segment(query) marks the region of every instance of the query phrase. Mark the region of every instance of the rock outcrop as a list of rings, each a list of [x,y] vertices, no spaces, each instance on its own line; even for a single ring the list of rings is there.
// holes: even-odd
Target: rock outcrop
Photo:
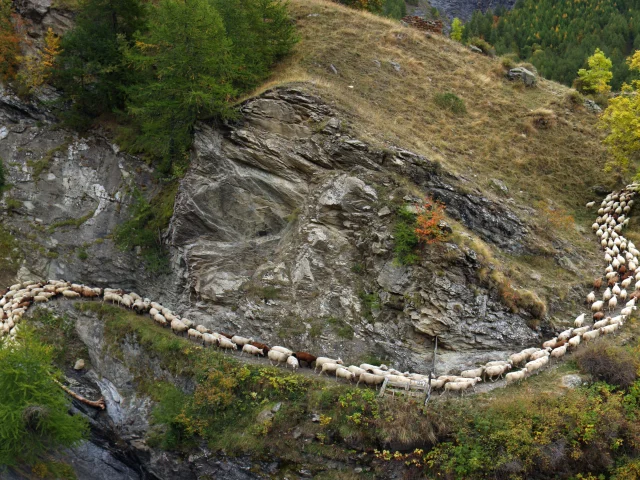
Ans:
[[[450,19],[457,17],[464,21],[470,20],[474,11],[478,10],[484,12],[490,9],[494,9],[498,7],[504,7],[510,10],[515,4],[517,0],[430,0],[429,4],[433,7],[436,7],[440,12],[445,14]]]
[[[399,266],[393,256],[395,214],[390,214],[400,205],[421,202],[422,191],[447,204],[447,213],[486,240],[506,250],[522,253],[527,229],[514,213],[478,194],[462,191],[456,178],[439,171],[438,165],[421,156],[400,149],[378,150],[346,134],[340,118],[318,99],[295,89],[279,89],[247,102],[242,109],[242,122],[217,130],[202,124],[196,133],[190,170],[181,185],[167,239],[176,254],[174,265],[182,265],[179,275],[184,281],[184,303],[188,315],[201,323],[227,331],[245,332],[269,342],[285,342],[320,353],[340,352],[347,358],[358,359],[372,354],[390,358],[407,368],[419,368],[427,359],[434,337],[438,335],[441,347],[476,358],[483,353],[531,343],[538,335],[526,325],[526,319],[507,311],[487,289],[480,286],[477,271],[479,265],[473,251],[450,242],[430,250],[419,265]],[[334,333],[338,324],[355,335],[349,342]]]
[[[130,288],[158,300],[212,328],[250,335],[268,342],[287,343],[326,355],[338,352],[355,361],[371,355],[387,358],[401,367],[420,370],[429,359],[435,335],[452,362],[466,363],[534,342],[539,334],[527,327],[528,316],[511,313],[478,277],[479,263],[473,249],[449,242],[426,249],[419,264],[402,267],[394,259],[394,226],[398,207],[419,203],[426,192],[447,205],[447,213],[490,244],[514,253],[526,252],[527,228],[513,211],[468,188],[429,159],[401,149],[376,149],[349,135],[339,115],[318,98],[293,88],[269,91],[242,106],[242,121],[217,128],[203,124],[196,131],[191,166],[180,186],[170,227],[164,236],[171,253],[171,275],[150,275],[133,252],[120,252],[110,239],[114,227],[125,219],[132,189],[137,188],[153,196],[161,187],[153,179],[151,169],[96,133],[81,138],[56,126],[48,112],[5,93],[0,99],[3,139],[0,150],[12,188],[3,198],[4,205],[12,204],[2,223],[21,240],[24,261],[17,278],[64,278],[99,286]]]

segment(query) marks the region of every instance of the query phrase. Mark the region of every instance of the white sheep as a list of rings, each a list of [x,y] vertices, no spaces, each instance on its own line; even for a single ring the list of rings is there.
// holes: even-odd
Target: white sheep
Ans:
[[[219,347],[225,350],[237,350],[237,345],[229,339],[221,335],[218,338],[218,343]],[[285,355],[280,352],[275,352],[280,354]],[[285,358],[283,361],[286,361],[286,356]]]
[[[596,322],[594,323],[592,328],[595,330],[596,330],[600,328],[609,324],[610,318],[611,317],[608,317],[604,319]]]
[[[484,367],[479,367],[479,368],[467,370],[461,372],[461,377],[466,378],[472,378],[481,377],[483,373],[484,369]]]
[[[549,356],[545,356],[529,362],[525,365],[525,368],[530,374],[539,370],[543,367],[548,364],[549,360]]]
[[[287,369],[290,365],[294,372],[298,370],[299,366],[299,363],[297,358],[293,356],[289,356],[286,361],[286,365]],[[249,344],[244,344],[247,345]]]
[[[203,336],[203,342],[205,346],[210,346],[217,345],[218,341],[218,337],[215,336],[209,333],[204,333]]]
[[[591,303],[595,302],[596,299],[595,292],[592,291],[587,295],[586,300],[587,303]]]
[[[326,372],[333,373],[342,365],[335,363],[331,363],[327,362],[322,364],[321,371],[319,375],[323,375]]]
[[[569,339],[569,340],[567,344],[573,348],[575,348],[580,344],[581,340],[581,335],[577,335]]]
[[[245,352],[250,354],[251,355],[259,356],[260,355],[264,356],[264,352],[263,349],[261,349],[250,344],[245,344],[242,349],[241,355],[243,355]],[[290,357],[288,358],[292,358],[294,357]]]
[[[366,372],[361,374],[356,385],[357,385],[361,382],[365,383],[366,385],[375,386],[377,391],[377,386],[382,384],[386,378],[384,376],[376,375]]]
[[[529,358],[530,354],[523,351],[521,352],[510,355],[509,359],[512,365],[518,365],[525,361]]]
[[[289,355],[289,356],[293,354],[294,352],[284,347],[279,346],[275,346],[270,349],[272,350]]]
[[[244,345],[252,343],[255,340],[252,338],[247,338],[236,335],[234,335],[231,339],[232,341],[238,345],[243,347]],[[291,352],[288,354],[293,354],[293,352],[289,350],[287,351],[289,352],[282,352],[285,353]]]
[[[533,353],[530,357],[530,361],[534,361],[540,358],[542,358],[549,355],[549,353],[552,349],[554,347],[544,347],[546,348],[537,351]]]
[[[559,342],[567,341],[572,336],[574,328],[570,328],[560,333],[557,338]]]
[[[356,377],[358,377],[364,373],[368,372],[367,371],[357,366],[353,366],[353,365],[346,368],[351,372],[354,373]]]
[[[600,330],[592,330],[594,331],[585,332],[582,336],[583,341],[587,342],[595,339],[599,337],[600,333]]]
[[[469,382],[449,382],[444,385],[444,392],[442,393],[449,391],[453,391],[460,392],[462,396],[466,390],[470,389],[473,385]]]
[[[585,319],[585,315],[584,313],[580,315],[574,320],[574,326],[577,327],[582,327],[583,324]]]
[[[542,345],[543,348],[555,348],[555,347],[558,342],[558,337],[556,337],[544,342]]]
[[[632,315],[633,311],[638,307],[632,306],[628,307],[626,307],[622,309],[620,313],[623,315],[628,316]]]
[[[603,335],[606,335],[614,333],[619,327],[621,325],[618,323],[613,323],[613,324],[603,327],[600,330]]]
[[[508,384],[514,383],[520,381],[525,378],[527,371],[528,370],[524,369],[518,371],[510,372],[505,375],[507,385]]]
[[[563,346],[556,348],[551,351],[550,356],[554,358],[560,358],[565,355],[568,347],[568,344],[563,345]]]
[[[177,334],[181,334],[187,331],[189,329],[188,328],[184,323],[177,319],[175,319],[171,321],[171,329]]]
[[[486,367],[484,371],[484,376],[489,379],[493,382],[495,377],[500,377],[506,372],[510,369],[510,365],[509,364],[505,365],[497,365]]]
[[[276,365],[280,365],[280,363],[285,363],[290,356],[291,355],[275,350],[271,349],[268,353],[268,357],[272,366],[274,361],[275,363],[276,361]]]
[[[603,301],[597,301],[592,304],[591,309],[592,312],[597,312],[603,309],[604,303]]]
[[[203,338],[202,333],[194,329],[191,329],[191,328],[187,330],[188,338],[191,339],[203,340]]]
[[[194,328],[202,334],[211,332],[211,330],[206,327],[202,325],[198,325]],[[180,322],[184,324],[182,321]]]
[[[614,310],[616,310],[615,309],[617,305],[617,298],[618,297],[614,296],[609,300],[608,305],[609,311]]]
[[[314,370],[316,373],[318,369],[321,368],[324,363],[333,363],[341,365],[343,364],[343,362],[340,358],[336,359],[332,359],[327,357],[317,357]],[[370,366],[373,369],[378,367]],[[361,364],[360,368],[363,368],[362,365]],[[364,368],[365,370],[369,370],[365,368]]]
[[[341,378],[343,378],[349,381],[351,384],[356,377],[355,373],[352,372],[346,368],[342,367],[338,367],[336,370],[336,379]]]
[[[153,320],[163,326],[166,326],[168,323],[166,319],[162,314],[158,313],[159,314],[154,315]]]

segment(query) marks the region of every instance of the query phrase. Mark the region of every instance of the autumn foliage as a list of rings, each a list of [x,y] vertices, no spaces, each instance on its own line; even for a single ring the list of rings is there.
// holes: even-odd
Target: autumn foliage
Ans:
[[[11,4],[11,0],[0,0],[0,79],[3,80],[11,79],[15,76],[18,64],[19,46],[19,38],[12,22],[13,16]]]
[[[440,225],[445,217],[444,211],[445,207],[442,203],[438,202],[427,196],[423,204],[417,206],[417,212],[415,232],[420,242],[424,244],[433,244],[445,240],[447,235]]]
[[[25,58],[18,57],[21,61],[22,65],[18,78],[19,82],[29,91],[35,88],[42,86],[50,77],[56,59],[62,51],[60,46],[61,40],[49,27],[45,37],[45,44],[42,53],[36,57],[32,55]]]

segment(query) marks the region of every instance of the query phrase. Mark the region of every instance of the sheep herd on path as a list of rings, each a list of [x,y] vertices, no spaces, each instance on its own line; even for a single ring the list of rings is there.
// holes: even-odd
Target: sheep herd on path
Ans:
[[[425,387],[430,380],[432,389],[462,393],[473,388],[479,382],[506,377],[507,384],[520,381],[544,368],[553,358],[560,359],[570,350],[575,350],[579,345],[603,336],[615,334],[636,308],[635,303],[640,294],[639,250],[620,233],[630,223],[627,217],[640,184],[634,183],[620,191],[609,194],[602,202],[598,212],[598,217],[592,227],[600,241],[606,263],[605,276],[594,280],[594,289],[586,299],[591,308],[594,324],[585,326],[586,314],[582,313],[574,321],[574,327],[563,331],[539,347],[532,347],[510,355],[507,359],[492,361],[476,368],[462,371],[459,375],[443,375],[436,378],[417,373],[399,371],[384,365],[361,364],[346,367],[341,358],[318,357],[306,352],[295,351],[281,346],[270,347],[251,338],[213,331],[176,314],[167,308],[133,292],[126,293],[121,289],[95,288],[59,280],[51,280],[45,283],[32,281],[13,285],[6,291],[0,291],[0,336],[14,337],[28,308],[34,304],[44,304],[56,297],[71,299],[100,299],[133,310],[141,315],[147,315],[158,324],[207,347],[216,347],[230,352],[241,350],[240,356],[246,354],[268,358],[272,365],[284,365],[297,371],[303,364],[322,375],[331,373],[338,379],[377,387],[386,381],[388,385],[403,388]],[[624,308],[616,316],[605,316],[605,309],[609,314],[626,301]],[[601,300],[597,299],[597,293],[607,283]],[[589,202],[586,207],[593,208],[596,202]],[[627,292],[633,281],[633,293]]]

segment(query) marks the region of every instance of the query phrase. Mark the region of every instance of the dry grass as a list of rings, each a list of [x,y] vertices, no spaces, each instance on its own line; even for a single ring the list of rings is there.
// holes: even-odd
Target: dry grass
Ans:
[[[352,10],[325,0],[291,0],[291,9],[296,21],[301,40],[293,57],[280,67],[267,87],[295,81],[305,83],[347,115],[356,134],[371,142],[382,146],[392,144],[412,149],[442,163],[450,171],[473,179],[496,177],[506,182],[518,202],[529,205],[539,199],[550,199],[571,211],[578,209],[591,197],[588,187],[601,182],[605,154],[594,126],[596,118],[585,113],[573,113],[554,127],[526,134],[531,111],[558,111],[552,106],[562,103],[569,88],[542,79],[538,88],[520,90],[515,84],[493,74],[502,61],[469,52],[464,46],[439,35],[427,36],[391,20]],[[469,115],[458,117],[434,105],[433,96],[446,92],[454,93],[464,101]],[[391,62],[399,63],[401,71],[396,71]],[[332,73],[331,64],[339,74]]]
[[[270,82],[251,95],[279,85],[293,83],[320,96],[340,112],[355,136],[381,147],[395,145],[410,149],[440,163],[448,171],[459,176],[469,191],[477,191],[503,204],[506,196],[518,215],[531,223],[533,233],[528,240],[534,250],[552,257],[586,249],[580,268],[583,279],[565,271],[536,285],[530,277],[526,260],[505,257],[492,246],[488,247],[503,264],[503,271],[523,271],[514,282],[514,287],[535,290],[542,302],[559,287],[566,288],[568,280],[576,284],[595,275],[599,266],[591,236],[574,228],[550,229],[542,225],[543,218],[534,206],[543,201],[564,211],[580,225],[587,227],[593,222],[593,212],[586,211],[584,204],[593,198],[591,186],[607,182],[602,172],[606,154],[600,142],[602,133],[595,128],[597,117],[579,108],[567,109],[570,88],[540,78],[537,88],[524,88],[521,83],[505,80],[502,59],[475,54],[462,45],[440,35],[428,35],[402,26],[397,22],[347,8],[325,0],[290,0],[291,10],[297,24],[300,40],[293,55],[278,67]],[[464,101],[466,115],[457,115],[436,105],[433,98],[448,91]],[[496,192],[489,186],[493,178],[501,180],[510,188],[508,194]],[[493,257],[483,248],[482,257]]]

